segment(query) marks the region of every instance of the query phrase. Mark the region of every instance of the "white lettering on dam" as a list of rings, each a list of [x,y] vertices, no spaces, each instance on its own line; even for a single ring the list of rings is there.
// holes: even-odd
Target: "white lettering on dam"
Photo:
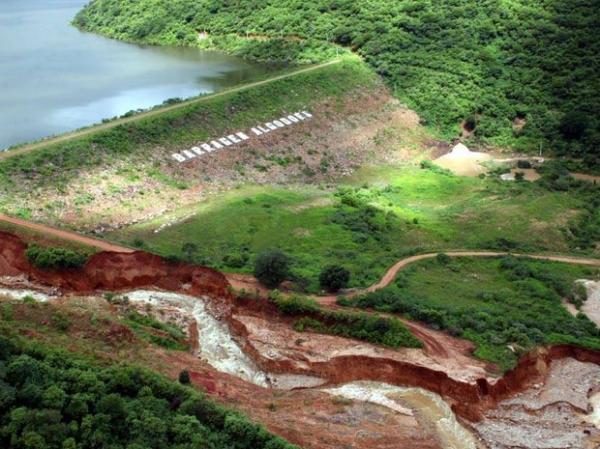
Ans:
[[[231,148],[242,142],[249,140],[253,137],[255,138],[301,122],[312,118],[313,116],[310,112],[304,111],[300,111],[251,128],[246,132],[239,131],[220,138],[216,138],[208,143],[201,143],[189,149],[185,149],[171,155],[172,158],[179,163],[185,163],[198,157],[205,156],[213,152],[227,148]]]

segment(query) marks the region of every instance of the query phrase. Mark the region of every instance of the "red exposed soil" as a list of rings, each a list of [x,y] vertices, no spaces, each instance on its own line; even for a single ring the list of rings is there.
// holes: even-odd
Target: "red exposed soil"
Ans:
[[[481,420],[485,411],[495,407],[499,402],[544,380],[549,364],[554,360],[572,358],[579,361],[600,364],[600,352],[564,345],[541,349],[522,358],[515,369],[498,378],[487,375],[475,376],[484,364],[466,356],[460,350],[468,349],[461,341],[440,333],[436,336],[445,347],[467,364],[456,370],[452,363],[446,365],[438,353],[419,350],[403,349],[392,351],[380,348],[370,351],[364,351],[369,345],[342,343],[349,340],[315,334],[297,333],[279,328],[275,310],[268,310],[268,305],[262,305],[262,314],[243,307],[228,318],[230,327],[244,343],[244,348],[263,369],[274,372],[312,375],[326,379],[332,384],[341,384],[361,380],[368,380],[406,386],[421,387],[441,395],[448,400],[456,414],[470,421]],[[263,325],[253,325],[262,316]],[[236,313],[249,313],[254,316],[243,316]]]
[[[600,364],[600,352],[564,345],[539,350],[521,359],[517,367],[498,379],[487,376],[461,378],[455,373],[445,371],[442,359],[460,355],[466,360],[465,351],[469,350],[460,341],[412,324],[412,328],[429,343],[422,355],[433,361],[429,364],[410,359],[410,352],[395,351],[397,356],[386,355],[386,350],[368,344],[371,353],[359,354],[344,350],[344,345],[358,344],[346,339],[308,334],[314,343],[308,350],[290,351],[292,330],[280,335],[283,355],[275,357],[258,350],[260,340],[248,330],[247,321],[240,318],[240,314],[263,319],[276,330],[286,323],[267,302],[251,301],[236,301],[230,290],[228,280],[220,273],[211,269],[183,264],[172,264],[159,257],[142,252],[127,253],[101,253],[94,255],[82,269],[58,271],[41,271],[31,266],[25,255],[26,244],[12,234],[0,233],[0,276],[15,276],[26,275],[31,281],[60,288],[64,293],[90,293],[100,290],[123,290],[139,288],[155,288],[197,296],[207,296],[219,303],[234,307],[224,307],[224,316],[247,350],[259,365],[274,372],[309,374],[325,378],[331,384],[362,380],[372,380],[401,385],[419,386],[440,394],[448,399],[457,415],[472,421],[481,419],[485,410],[492,408],[500,401],[544,379],[549,363],[553,360],[570,357],[580,361]],[[207,389],[216,391],[216,386],[207,380],[203,384]],[[319,344],[328,338],[329,347]],[[471,359],[471,365],[479,363]]]
[[[92,255],[82,269],[57,270],[38,270],[30,264],[25,254],[27,246],[23,241],[11,234],[0,232],[0,276],[18,276],[24,274],[32,281],[61,289],[64,293],[91,293],[99,290],[110,291],[146,287],[152,287],[199,296],[206,295],[213,297],[231,298],[228,280],[220,273],[209,268],[169,262],[158,256],[139,251],[127,253],[103,252]]]
[[[156,359],[166,359],[170,376],[176,378],[180,370],[189,368],[193,384],[203,389],[221,402],[243,411],[254,419],[266,424],[269,430],[306,449],[338,449],[343,448],[366,449],[395,449],[402,448],[441,449],[439,445],[427,430],[423,429],[414,417],[396,413],[390,413],[377,406],[366,403],[337,403],[329,394],[316,390],[274,391],[256,386],[229,375],[220,373],[188,354],[183,353],[155,354]]]

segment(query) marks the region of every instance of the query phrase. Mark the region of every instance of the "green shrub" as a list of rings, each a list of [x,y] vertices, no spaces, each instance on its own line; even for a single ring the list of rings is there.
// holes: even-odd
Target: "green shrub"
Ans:
[[[421,347],[421,342],[415,337],[410,332],[400,321],[394,318],[386,318],[360,313],[334,312],[323,310],[314,299],[299,296],[285,297],[278,292],[272,292],[270,299],[278,308],[281,313],[292,316],[301,316],[293,325],[297,331],[310,330],[321,333],[337,335],[357,339],[395,348],[400,347]]]
[[[433,162],[429,160],[423,160],[420,164],[421,169],[430,171],[433,173],[450,176],[453,176],[452,172],[449,170],[441,167],[437,165]]]
[[[584,317],[576,319],[569,314],[561,302],[566,297],[575,304],[580,304],[584,297],[580,284],[576,284],[574,280],[597,276],[597,270],[575,266],[516,257],[496,258],[460,258],[461,271],[454,273],[432,259],[415,263],[405,275],[405,280],[401,288],[394,285],[344,302],[345,306],[373,309],[381,312],[402,314],[406,318],[423,322],[436,329],[446,330],[453,335],[472,340],[477,346],[476,355],[498,364],[504,369],[512,368],[516,362],[518,354],[533,349],[536,345],[550,344],[552,335],[561,335],[564,340],[581,338],[579,345],[593,347],[600,344],[600,329]],[[508,349],[509,345],[517,349],[517,354]]]
[[[438,253],[436,256],[436,258],[437,262],[441,265],[448,265],[451,261],[451,257],[444,253]]]
[[[599,55],[600,38],[596,32],[600,11],[592,1],[520,2],[481,2],[470,0],[455,2],[371,0],[367,2],[319,0],[304,2],[289,0],[253,2],[229,2],[222,0],[200,3],[196,0],[154,1],[97,0],[88,4],[75,20],[77,26],[117,38],[151,44],[201,46],[205,48],[219,48],[242,57],[299,64],[325,60],[347,51],[333,42],[359,53],[375,72],[381,75],[399,98],[418,112],[422,123],[427,124],[448,139],[456,138],[459,124],[464,121],[468,129],[476,129],[476,138],[500,146],[510,145],[533,152],[542,141],[559,152],[568,154],[595,153],[600,133],[600,98],[596,93],[599,85],[600,61]],[[512,122],[517,118],[527,117],[527,125],[516,133]],[[260,40],[242,38],[249,31],[271,38]],[[210,37],[197,43],[198,29],[208,30]]]
[[[254,267],[254,276],[264,285],[270,288],[276,288],[289,276],[289,258],[284,253],[279,250],[271,250],[262,253],[256,259]]]
[[[262,426],[252,422],[239,413],[216,404],[194,389],[170,380],[151,371],[125,365],[101,366],[79,358],[66,351],[53,349],[34,343],[0,337],[0,365],[3,369],[0,382],[0,420],[3,424],[0,434],[0,448],[50,448],[63,449],[126,448],[173,449],[180,448],[284,449],[299,449],[280,438],[271,434]]]
[[[588,126],[588,119],[587,115],[581,112],[571,112],[564,115],[560,123],[560,131],[566,140],[577,140],[582,138]]]
[[[288,297],[282,295],[278,292],[272,292],[269,296],[270,300],[275,304],[281,313],[294,316],[297,315],[320,313],[320,308],[316,301],[310,298],[298,295],[295,295]]]
[[[188,370],[182,370],[179,374],[178,379],[180,384],[181,383],[183,385],[189,385],[191,382],[190,374]]]
[[[33,244],[27,248],[26,255],[30,263],[37,268],[46,269],[61,269],[80,268],[86,263],[87,259],[86,255],[62,248],[50,247],[44,247]]]
[[[59,312],[54,312],[51,319],[52,321],[52,325],[62,332],[66,331],[70,328],[71,324],[71,322],[68,317],[63,314]]]
[[[330,292],[336,292],[348,286],[350,279],[350,272],[342,266],[336,265],[331,265],[322,270],[319,277],[320,286]]]
[[[478,123],[478,118],[472,115],[465,119],[464,124],[465,129],[470,132],[474,131],[477,127]]]

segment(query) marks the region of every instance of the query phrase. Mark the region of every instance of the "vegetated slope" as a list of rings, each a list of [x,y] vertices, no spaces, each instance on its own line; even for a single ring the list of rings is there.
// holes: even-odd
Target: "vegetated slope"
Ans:
[[[217,137],[248,128],[288,113],[312,107],[317,103],[330,99],[334,101],[352,92],[369,91],[382,85],[377,76],[363,63],[354,57],[310,72],[299,73],[292,78],[278,79],[270,83],[185,105],[180,108],[69,140],[0,160],[0,211],[10,215],[39,221],[69,223],[84,221],[97,214],[108,203],[107,216],[99,218],[105,223],[112,223],[115,215],[124,209],[141,211],[173,205],[174,199],[207,175],[200,169],[190,170],[188,164],[177,164],[170,154]],[[206,159],[213,160],[215,154]],[[93,209],[84,212],[91,205]],[[65,218],[65,211],[71,214]]]
[[[583,314],[573,317],[561,303],[566,298],[579,308],[585,299],[584,289],[577,286],[575,280],[596,278],[599,274],[598,268],[570,265],[560,263],[510,257],[477,259],[473,258],[449,258],[441,254],[437,259],[418,262],[404,269],[397,277],[394,284],[384,289],[349,300],[340,300],[340,304],[375,309],[382,312],[402,313],[411,319],[425,322],[435,328],[447,330],[454,335],[471,340],[477,345],[476,356],[497,363],[505,369],[513,368],[519,355],[540,345],[566,343],[594,349],[600,348],[600,329]]]
[[[302,2],[294,0],[240,2],[184,0],[94,0],[76,17],[75,24],[82,28],[122,39],[159,44],[199,45],[197,31],[205,31],[216,37],[202,40],[202,46],[211,44],[244,56],[262,59],[317,60],[330,56],[333,50],[322,43],[335,43],[355,49],[387,80],[401,99],[419,112],[426,121],[448,137],[457,136],[460,122],[465,121],[468,128],[475,127],[475,136],[490,143],[532,149],[544,142],[559,154],[589,157],[590,163],[598,164],[600,133],[600,36],[596,29],[600,16],[600,2],[596,0],[537,0],[475,1],[407,0],[393,1],[315,0]],[[249,36],[245,43],[235,36]]]
[[[64,449],[108,447],[115,448],[204,448],[219,449],[270,448],[292,449],[298,447],[270,434],[261,426],[253,423],[240,414],[217,405],[192,388],[185,387],[147,370],[124,366],[102,367],[66,352],[37,344],[26,344],[14,337],[0,337],[0,423],[0,445],[5,448],[33,448]]]
[[[297,288],[315,292],[319,290],[319,273],[327,265],[340,264],[351,272],[350,287],[365,287],[377,281],[386,270],[405,255],[429,251],[467,249],[490,249],[511,251],[598,254],[597,243],[600,239],[599,190],[593,184],[546,177],[535,183],[520,182],[508,183],[499,180],[458,177],[434,168],[426,169],[387,167],[364,169],[343,180],[338,190],[324,190],[311,187],[265,187],[235,190],[196,209],[196,215],[161,229],[166,220],[161,218],[119,230],[109,235],[111,239],[132,244],[143,242],[146,249],[160,254],[173,256],[229,272],[251,273],[256,256],[273,247],[283,250],[291,259],[292,278]]]

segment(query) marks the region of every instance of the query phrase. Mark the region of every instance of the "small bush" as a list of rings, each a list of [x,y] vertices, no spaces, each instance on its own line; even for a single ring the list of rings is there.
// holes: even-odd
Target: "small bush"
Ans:
[[[327,267],[322,271],[320,275],[319,280],[321,287],[325,289],[330,292],[335,292],[347,287],[350,280],[350,272],[342,266],[336,265],[332,265]]]
[[[31,264],[38,268],[45,269],[59,269],[78,268],[83,266],[87,260],[87,256],[64,248],[48,247],[44,247],[33,244],[27,248],[26,255]]]
[[[449,176],[453,176],[453,174],[450,170],[443,168],[428,160],[423,160],[420,164],[420,168],[424,170],[427,170],[437,174],[447,175]]]
[[[278,292],[274,292],[268,297],[277,307],[281,313],[288,315],[298,315],[319,313],[320,309],[316,301],[310,298],[296,295],[289,297],[285,297]]]
[[[464,127],[468,132],[472,132],[473,131],[477,128],[478,122],[477,118],[472,115],[468,117],[467,118],[464,123]]]
[[[437,262],[441,265],[448,265],[451,261],[451,257],[444,253],[438,253],[436,257]]]
[[[582,138],[588,126],[588,119],[586,114],[578,112],[572,112],[565,115],[561,121],[559,128],[561,133],[566,140],[577,140]]]
[[[179,374],[178,378],[179,382],[180,383],[184,385],[188,385],[192,382],[191,381],[190,375],[188,370],[182,370]]]
[[[68,330],[71,325],[71,322],[68,317],[60,313],[56,312],[52,315],[52,323],[54,327],[63,332]]]
[[[259,255],[255,261],[254,272],[254,276],[264,285],[270,288],[276,288],[289,276],[289,258],[284,253],[279,250],[270,250]]]
[[[234,254],[229,254],[224,257],[223,262],[226,266],[230,268],[239,269],[244,267],[248,261],[248,255],[244,253],[232,253]]]

